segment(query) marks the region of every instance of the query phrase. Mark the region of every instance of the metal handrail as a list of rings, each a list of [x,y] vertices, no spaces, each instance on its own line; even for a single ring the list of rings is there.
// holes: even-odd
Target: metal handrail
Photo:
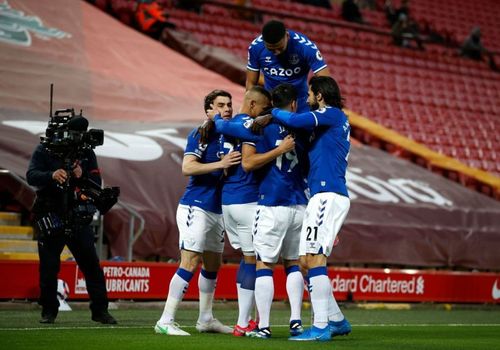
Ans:
[[[137,240],[142,234],[144,229],[145,224],[145,220],[141,214],[139,213],[129,205],[121,201],[118,201],[117,204],[126,210],[130,214],[129,229],[129,235],[127,251],[127,261],[132,261],[133,246]],[[136,232],[134,234],[135,221],[137,218],[139,221],[139,226]]]

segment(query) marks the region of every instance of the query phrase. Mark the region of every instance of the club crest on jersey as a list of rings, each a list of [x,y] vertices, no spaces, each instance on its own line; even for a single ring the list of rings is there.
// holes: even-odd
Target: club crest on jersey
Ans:
[[[300,59],[298,55],[296,54],[292,54],[291,56],[290,54],[289,60],[288,60],[290,64],[295,65],[299,63],[300,61]]]
[[[271,63],[272,57],[270,56],[266,56],[265,59],[265,63]]]

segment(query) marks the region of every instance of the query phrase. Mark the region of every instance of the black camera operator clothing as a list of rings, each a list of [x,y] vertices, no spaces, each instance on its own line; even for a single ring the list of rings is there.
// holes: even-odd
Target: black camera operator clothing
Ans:
[[[90,227],[86,226],[69,236],[64,234],[58,234],[38,240],[38,246],[40,262],[40,297],[39,302],[42,306],[42,316],[47,315],[57,315],[59,304],[57,297],[57,276],[60,269],[60,256],[65,244],[70,249],[77,263],[79,268],[83,273],[85,277],[87,290],[91,299],[90,308],[93,315],[97,314],[101,314],[108,309],[108,302],[104,276],[99,264],[99,262],[94,245],[94,235],[93,231]]]
[[[64,169],[65,165],[62,160],[50,154],[44,145],[39,144],[35,150],[32,156],[27,173],[27,180],[30,185],[37,187],[37,197],[33,209],[34,214],[52,212],[62,215],[65,211],[62,207],[65,192],[52,177],[53,172],[59,169]],[[84,156],[79,159],[79,164],[82,169],[82,177],[86,177],[95,182],[101,185],[101,178],[95,154],[92,150],[86,150]],[[71,179],[72,184],[69,186],[76,187],[75,179]]]
[[[103,323],[117,323],[107,312],[108,302],[104,276],[95,249],[93,231],[88,224],[76,223],[64,220],[82,201],[78,199],[78,179],[70,178],[68,187],[61,186],[51,177],[55,170],[65,168],[64,161],[51,154],[44,145],[39,144],[33,153],[27,173],[27,179],[29,184],[37,187],[37,195],[33,210],[35,222],[48,215],[61,218],[61,222],[70,227],[64,227],[60,230],[45,231],[34,225],[38,240],[40,264],[40,303],[42,307],[42,322],[44,317],[52,318],[52,323],[58,312],[59,302],[57,298],[57,278],[60,268],[60,255],[66,243],[85,277],[87,289],[91,300],[90,307],[93,319]],[[95,154],[92,150],[85,150],[77,161],[82,170],[82,178],[87,177],[100,184],[101,180]],[[102,322],[102,315],[109,316],[115,322]],[[66,203],[66,209],[64,201],[65,196],[70,199]],[[72,172],[71,168],[67,172]]]

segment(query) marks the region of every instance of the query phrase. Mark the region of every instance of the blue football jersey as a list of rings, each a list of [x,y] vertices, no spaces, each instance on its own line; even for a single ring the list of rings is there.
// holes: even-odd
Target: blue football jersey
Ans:
[[[221,204],[222,170],[205,174],[190,176],[189,182],[183,195],[180,200],[180,204],[196,206],[208,211],[219,214],[222,213]],[[195,135],[198,129],[193,129],[188,136],[187,144],[184,155],[193,155],[199,158],[200,163],[210,163],[219,161],[220,157],[219,153],[220,149],[219,138],[218,134],[212,133],[207,144],[199,144],[200,134]]]
[[[345,177],[348,161],[348,157],[350,149],[350,126],[347,117],[341,109],[331,107],[327,107],[310,112],[299,114],[285,111],[277,109],[273,109],[272,114],[275,118],[286,125],[296,128],[309,128],[314,127],[309,148],[309,154],[310,168],[308,178],[308,183],[312,196],[317,193],[322,192],[334,192],[348,197],[348,194]]]
[[[295,139],[296,145],[295,150],[281,155],[261,169],[261,179],[259,189],[259,200],[257,204],[267,206],[286,206],[307,204],[307,198],[305,192],[307,187],[305,183],[303,173],[301,169],[306,152],[304,145],[300,137],[296,136]],[[277,147],[290,132],[284,125],[273,120],[264,130],[263,139],[254,145],[258,153],[265,153]]]
[[[227,169],[227,173],[225,177],[222,192],[222,205],[253,203],[258,201],[258,182],[257,175],[253,172],[245,172],[241,164],[238,164]],[[222,134],[220,141],[221,148],[223,153],[227,154],[232,151],[237,151],[241,152],[243,141],[259,140],[260,138],[252,133],[250,129],[252,118],[245,114],[238,114],[229,120],[223,120],[220,116],[216,116],[216,131]]]
[[[286,51],[281,55],[277,56],[267,49],[261,36],[257,37],[250,45],[248,51],[248,60],[247,69],[256,72],[262,71],[264,77],[265,89],[270,91],[281,83],[290,83],[296,88],[299,96],[298,103],[298,113],[310,111],[307,104],[308,88],[307,81],[308,75],[311,70],[315,73],[327,67],[327,66],[317,46],[303,34],[288,30],[290,38],[288,42]]]

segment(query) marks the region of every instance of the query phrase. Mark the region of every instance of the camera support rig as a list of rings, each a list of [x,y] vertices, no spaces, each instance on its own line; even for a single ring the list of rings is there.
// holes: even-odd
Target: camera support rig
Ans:
[[[48,152],[62,161],[64,169],[68,175],[65,182],[59,185],[64,192],[62,207],[64,214],[62,218],[65,234],[71,234],[72,230],[78,219],[91,220],[96,208],[102,215],[109,211],[113,205],[117,202],[120,191],[119,187],[108,187],[103,189],[99,184],[86,177],[77,179],[72,176],[76,162],[80,159],[85,152],[103,144],[104,140],[104,131],[99,129],[91,129],[87,131],[88,121],[83,117],[82,110],[76,115],[73,108],[56,110],[53,115],[53,84],[50,84],[50,102],[49,121],[45,137],[41,137],[41,142],[46,148]],[[74,190],[77,186],[83,195],[88,198],[88,202],[75,208],[70,208],[70,204],[76,200]],[[89,207],[93,206],[93,211]]]

